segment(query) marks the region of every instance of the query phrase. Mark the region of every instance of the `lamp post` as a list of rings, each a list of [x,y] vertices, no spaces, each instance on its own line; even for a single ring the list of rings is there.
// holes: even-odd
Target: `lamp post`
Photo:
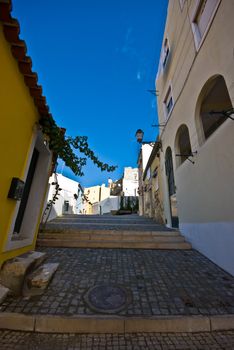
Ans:
[[[137,142],[141,143],[143,139],[144,133],[141,129],[138,129],[136,132],[135,136],[137,140]]]

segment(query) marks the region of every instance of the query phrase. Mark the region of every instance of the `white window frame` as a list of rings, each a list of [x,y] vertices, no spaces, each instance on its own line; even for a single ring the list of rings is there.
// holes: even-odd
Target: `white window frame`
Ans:
[[[200,48],[208,32],[214,17],[220,4],[221,0],[217,0],[217,4],[215,6],[213,10],[213,12],[207,23],[206,28],[202,36],[200,34],[196,20],[201,3],[204,0],[195,0],[195,4],[191,14],[190,18],[192,29],[193,34],[195,43],[196,50],[199,51]],[[209,1],[214,1],[212,0],[206,0]]]
[[[167,65],[170,53],[170,45],[169,41],[168,36],[166,36],[163,41],[162,51],[161,58],[161,62],[162,68],[164,71]],[[167,51],[164,50],[165,46],[165,42],[167,41],[167,45],[168,49]]]
[[[172,92],[172,85],[170,84],[165,95],[163,102],[164,110],[165,120],[166,122],[169,118],[171,114],[174,107],[174,100]],[[172,98],[172,105],[170,110],[168,112],[168,103]],[[170,99],[168,99],[169,97],[170,95]]]

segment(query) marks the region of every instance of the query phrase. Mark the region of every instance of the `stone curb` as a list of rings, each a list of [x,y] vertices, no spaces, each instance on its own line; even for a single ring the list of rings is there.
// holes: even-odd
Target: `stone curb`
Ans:
[[[130,318],[114,316],[72,316],[34,315],[28,315],[17,313],[2,312],[0,315],[0,329],[6,329],[22,331],[32,331],[40,333],[44,332],[49,333],[124,333],[149,332],[172,333],[209,332],[222,330],[234,330],[234,315],[206,316],[162,316],[145,318],[141,317],[132,317]]]

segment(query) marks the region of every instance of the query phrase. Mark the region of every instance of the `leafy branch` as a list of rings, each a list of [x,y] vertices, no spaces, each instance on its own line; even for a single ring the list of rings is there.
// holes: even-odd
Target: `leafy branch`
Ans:
[[[39,122],[42,128],[43,133],[47,135],[49,139],[49,145],[50,149],[56,153],[74,173],[74,174],[80,176],[84,176],[82,169],[85,164],[86,166],[87,158],[91,159],[94,164],[103,171],[111,172],[115,170],[118,166],[111,166],[106,163],[101,162],[91,149],[89,147],[88,142],[88,138],[85,136],[67,137],[63,134],[65,130],[59,127],[58,127],[52,116],[50,118],[46,117],[42,117]],[[74,149],[76,149],[81,153],[85,155],[85,157],[79,157],[74,153]]]

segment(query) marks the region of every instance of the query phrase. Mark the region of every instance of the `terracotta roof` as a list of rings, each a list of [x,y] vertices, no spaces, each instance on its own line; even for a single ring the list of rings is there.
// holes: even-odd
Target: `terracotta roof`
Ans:
[[[11,50],[12,54],[17,61],[20,71],[24,77],[25,84],[29,89],[30,93],[38,110],[40,116],[46,117],[50,117],[49,108],[46,102],[46,98],[42,94],[42,87],[38,83],[38,78],[37,73],[32,71],[32,62],[31,58],[27,54],[27,49],[25,41],[24,41],[19,38],[20,30],[20,26],[18,21],[11,16],[12,4],[12,0],[0,0],[0,20],[3,24],[3,29],[5,37],[11,46]]]

